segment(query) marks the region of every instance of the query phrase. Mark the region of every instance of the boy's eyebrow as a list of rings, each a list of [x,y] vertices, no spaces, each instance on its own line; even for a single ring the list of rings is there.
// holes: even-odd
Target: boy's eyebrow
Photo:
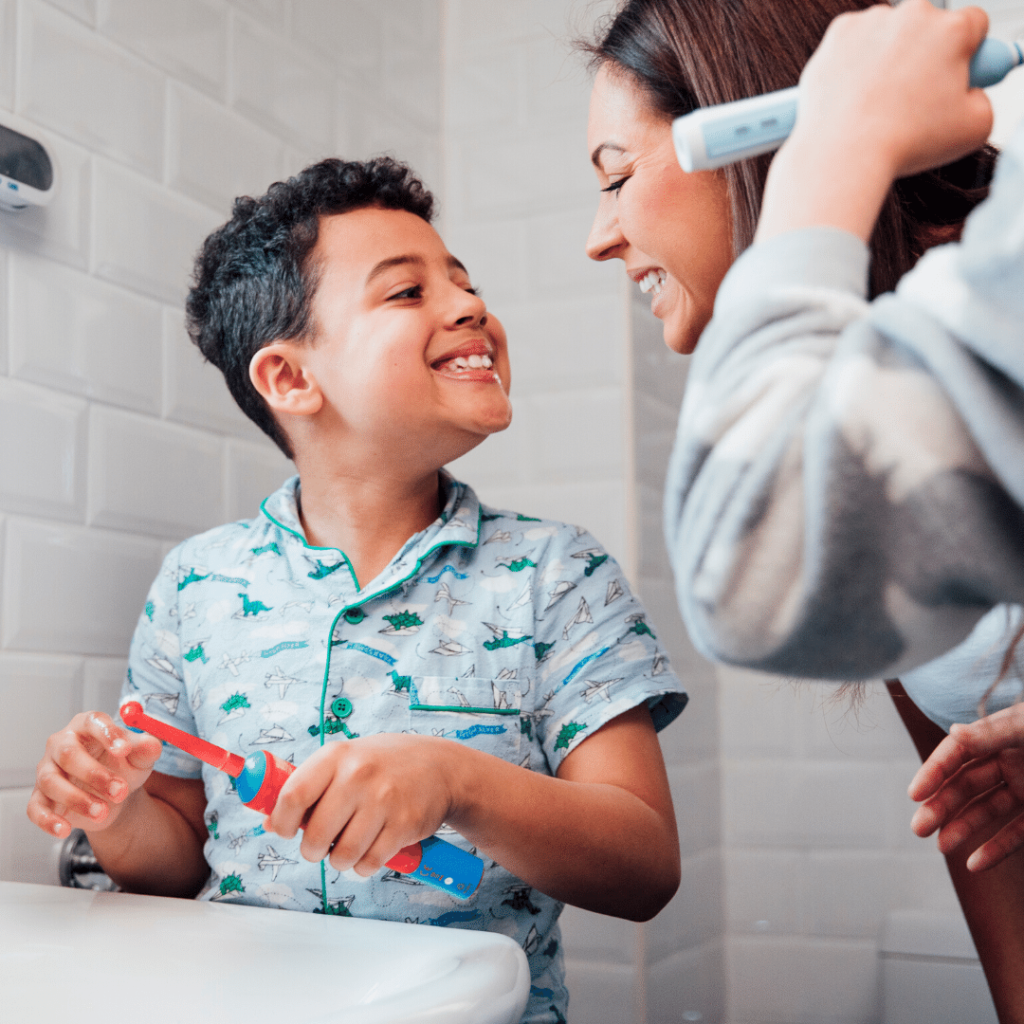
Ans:
[[[365,284],[368,286],[374,279],[392,267],[410,264],[422,267],[426,266],[426,262],[421,256],[414,254],[406,254],[393,257],[382,260],[375,265],[368,274]],[[466,268],[456,257],[449,255],[446,261],[447,266],[451,269],[459,269],[468,274]]]

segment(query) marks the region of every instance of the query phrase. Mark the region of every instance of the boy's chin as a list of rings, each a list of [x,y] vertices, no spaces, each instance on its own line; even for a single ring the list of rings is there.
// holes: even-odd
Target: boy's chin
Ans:
[[[451,447],[451,454],[446,461],[453,461],[472,451],[494,434],[502,432],[510,426],[512,418],[510,410],[508,416],[484,422],[477,423],[470,427],[465,428],[458,440]]]

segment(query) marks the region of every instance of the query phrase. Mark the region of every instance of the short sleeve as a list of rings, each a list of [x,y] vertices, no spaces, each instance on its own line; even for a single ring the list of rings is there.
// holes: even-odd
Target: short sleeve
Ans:
[[[160,573],[150,588],[132,639],[127,673],[122,689],[121,702],[130,699],[138,700],[147,714],[165,721],[193,735],[198,734],[187,695],[181,647],[178,596],[180,549],[176,548],[165,559]],[[202,762],[165,742],[161,755],[155,766],[156,771],[180,778],[200,778]]]
[[[553,775],[569,752],[611,720],[643,703],[649,707],[656,730],[661,730],[681,713],[688,699],[637,597],[633,594],[618,564],[589,533],[577,527],[566,527],[553,541],[540,578],[534,640],[540,674],[533,717],[538,738]]]

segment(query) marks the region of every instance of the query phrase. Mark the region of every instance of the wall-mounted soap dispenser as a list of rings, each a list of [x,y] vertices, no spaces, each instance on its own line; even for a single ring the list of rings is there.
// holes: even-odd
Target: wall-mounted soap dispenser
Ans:
[[[56,162],[39,138],[35,128],[4,111],[0,111],[0,210],[16,211],[31,205],[47,205],[57,190],[58,178]]]

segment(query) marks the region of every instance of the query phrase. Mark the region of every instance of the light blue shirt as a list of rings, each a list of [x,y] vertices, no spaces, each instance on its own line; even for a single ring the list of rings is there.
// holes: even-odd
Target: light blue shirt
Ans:
[[[361,588],[343,551],[307,545],[298,516],[299,479],[295,476],[265,501],[257,518],[220,527],[186,541],[170,552],[151,590],[134,636],[124,696],[141,700],[147,712],[244,756],[261,748],[299,765],[325,742],[344,742],[374,733],[407,732],[448,737],[530,770],[554,776],[566,755],[611,719],[645,702],[659,730],[679,715],[688,699],[616,562],[583,529],[483,507],[471,489],[445,475],[446,503],[439,520],[409,540],[377,578]],[[299,842],[262,832],[262,816],[239,802],[232,778],[167,745],[155,769],[171,776],[204,779],[210,879],[200,898],[316,912],[501,932],[521,943],[530,963],[533,987],[525,1022],[564,1022],[567,1002],[558,918],[563,905],[531,887],[488,858],[480,888],[466,902],[387,869],[368,879],[302,860]],[[447,826],[438,834],[464,849],[474,848]]]

